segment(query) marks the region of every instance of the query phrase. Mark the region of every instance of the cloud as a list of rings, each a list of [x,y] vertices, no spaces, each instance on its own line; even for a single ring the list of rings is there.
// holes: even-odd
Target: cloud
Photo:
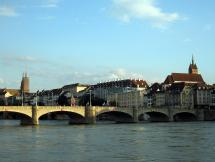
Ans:
[[[53,20],[57,17],[53,16],[42,16],[37,18],[39,19],[37,20]]]
[[[18,57],[15,57],[14,60],[20,62],[35,62],[39,61],[35,58],[30,56],[22,56]]]
[[[5,6],[0,6],[0,16],[10,17],[14,17],[19,15],[18,14],[13,7]]]
[[[108,79],[125,79],[132,78],[136,79],[139,78],[143,78],[143,75],[141,74],[130,72],[122,68],[118,68],[118,69],[113,70],[109,72]]]
[[[75,82],[90,84],[95,84],[99,82],[103,82],[120,79],[129,79],[129,78],[133,79],[137,79],[142,78],[143,80],[143,75],[141,74],[131,72],[127,71],[126,70],[121,68],[108,71],[104,71],[100,72],[96,71],[97,72],[91,72],[75,71],[71,69],[73,68],[68,68],[71,70],[67,71],[69,70],[65,67],[61,65],[62,66],[58,66],[58,68],[49,66],[48,68],[44,69],[35,69],[31,74],[36,77],[39,78],[44,78],[46,81],[43,82],[50,82],[55,83],[61,86],[65,85],[66,84],[77,83]]]
[[[1,77],[0,80],[0,84],[4,84],[4,81]]]
[[[41,6],[41,7],[46,8],[54,8],[58,7],[59,3],[59,0],[45,0]]]
[[[172,23],[180,19],[180,18],[179,14],[175,12],[173,13],[167,13],[162,11],[162,9],[157,6],[155,2],[157,1],[153,0],[112,0],[114,6],[113,9],[114,14],[120,21],[125,22],[129,22],[133,19],[137,19],[150,22],[156,27],[163,27],[170,23]]]
[[[24,62],[28,63],[33,63],[42,61],[38,59],[31,56],[26,56],[28,55],[24,56],[12,55],[6,55],[8,56],[3,56],[2,55],[1,60],[5,62],[9,62],[14,63],[12,62],[26,63]]]
[[[22,69],[23,71],[23,68],[28,68],[26,67],[30,68],[36,66],[40,66],[48,64],[48,60],[45,60],[42,58],[33,57],[28,55],[15,55],[7,54],[9,55],[4,55],[0,56],[0,65],[2,66],[6,66],[8,70],[9,69],[13,68],[18,69]]]

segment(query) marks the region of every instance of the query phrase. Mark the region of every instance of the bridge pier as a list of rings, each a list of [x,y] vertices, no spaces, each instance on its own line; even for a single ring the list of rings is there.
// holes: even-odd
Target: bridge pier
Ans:
[[[96,111],[95,107],[90,106],[86,106],[85,109],[85,123],[88,124],[96,124]]]
[[[22,119],[21,121],[21,125],[39,125],[39,120],[37,114],[37,106],[32,106],[32,118],[26,119]]]
[[[134,108],[133,109],[133,121],[134,123],[138,123],[139,121],[138,116],[139,118],[138,113],[138,108],[136,107]]]
[[[169,122],[174,122],[173,111],[171,108],[168,108],[168,114]]]
[[[196,109],[196,116],[198,121],[204,121],[205,119],[204,110],[198,109]]]

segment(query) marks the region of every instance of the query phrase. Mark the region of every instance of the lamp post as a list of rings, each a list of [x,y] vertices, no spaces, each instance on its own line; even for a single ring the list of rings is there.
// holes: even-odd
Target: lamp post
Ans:
[[[51,93],[52,95],[52,106],[54,106],[53,103],[53,92]]]
[[[92,105],[92,95],[91,97],[92,93],[91,95],[92,90],[88,91],[90,92],[90,108]]]
[[[22,102],[22,106],[24,105],[23,101],[24,103],[23,99],[24,101],[23,97],[24,99],[23,94],[23,90],[22,93],[22,98],[21,96]]]
[[[117,108],[118,102],[118,94],[116,92],[115,96],[116,106]]]
[[[36,93],[35,106],[39,105],[38,104],[37,101],[38,103],[37,98],[37,93]]]

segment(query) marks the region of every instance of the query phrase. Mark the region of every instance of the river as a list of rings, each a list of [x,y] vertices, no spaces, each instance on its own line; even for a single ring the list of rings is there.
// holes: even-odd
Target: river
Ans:
[[[175,161],[182,162],[199,162],[214,161],[215,157],[215,122],[189,122],[167,123],[151,123],[129,124],[106,124],[102,123],[95,125],[67,125],[66,121],[42,121],[40,126],[35,127],[29,126],[20,126],[18,121],[0,120],[0,162],[125,162],[137,162],[142,161],[149,162],[153,161],[164,162],[171,162]]]

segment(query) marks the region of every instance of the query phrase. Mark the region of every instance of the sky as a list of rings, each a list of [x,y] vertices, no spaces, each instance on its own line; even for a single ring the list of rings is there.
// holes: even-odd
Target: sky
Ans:
[[[186,73],[193,54],[201,74],[205,81],[209,84],[215,83],[214,66],[215,54],[215,47],[214,43],[215,35],[215,1],[211,0],[111,0],[6,0],[0,0],[0,88],[19,88],[23,72],[27,72],[30,78],[32,91],[46,89],[59,88],[65,85],[75,83],[93,84],[101,82],[119,79],[145,79],[149,84],[155,82],[163,82],[167,76],[173,72]]]

